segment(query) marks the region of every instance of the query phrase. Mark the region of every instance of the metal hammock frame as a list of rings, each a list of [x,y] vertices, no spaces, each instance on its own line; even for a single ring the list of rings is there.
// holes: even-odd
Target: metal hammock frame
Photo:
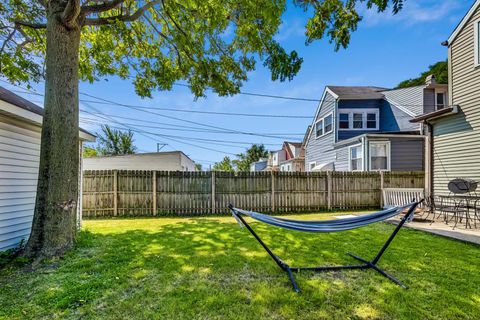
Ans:
[[[293,274],[295,272],[306,271],[321,272],[347,270],[361,270],[372,269],[406,290],[408,287],[399,280],[382,269],[377,264],[397,234],[406,222],[412,219],[416,208],[423,200],[396,208],[398,211],[397,215],[401,213],[405,208],[409,208],[408,211],[397,225],[392,233],[372,260],[368,260],[360,257],[349,252],[347,254],[353,258],[361,262],[361,264],[336,266],[299,267],[291,267],[275,254],[271,250],[258,235],[246,221],[242,215],[249,216],[255,219],[255,215],[265,216],[256,212],[254,217],[247,213],[254,213],[242,210],[229,205],[232,214],[239,224],[244,225],[247,229],[260,244],[275,262],[282,271],[286,272],[295,292],[300,293],[301,291],[297,283]],[[296,220],[297,223],[304,223],[311,224],[311,221],[302,221]],[[295,220],[283,219],[277,218],[281,221],[294,222]],[[259,221],[270,224],[275,225],[275,224],[259,220]],[[358,221],[358,217],[350,219]],[[378,220],[370,222],[368,224],[380,221]],[[355,228],[360,227],[364,225],[356,225]],[[318,223],[325,224],[325,220]],[[375,213],[369,216],[379,215]],[[296,230],[310,232],[307,230],[300,230]],[[275,226],[282,227],[281,224]],[[321,232],[330,232],[328,231],[318,231]]]

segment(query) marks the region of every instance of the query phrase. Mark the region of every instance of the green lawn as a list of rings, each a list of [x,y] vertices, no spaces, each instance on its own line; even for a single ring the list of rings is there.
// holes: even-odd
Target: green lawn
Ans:
[[[47,262],[33,272],[24,267],[9,267],[0,271],[0,319],[15,319],[63,318],[72,319],[361,319],[480,319],[480,247],[451,240],[412,230],[403,229],[380,262],[381,266],[409,285],[410,289],[404,290],[371,270],[316,274],[307,272],[296,275],[302,294],[294,293],[286,276],[273,262],[245,229],[240,229],[231,217],[213,218],[174,218],[84,221],[84,230],[79,236],[77,248],[60,260]],[[346,264],[353,262],[345,253],[350,251],[365,257],[371,257],[393,229],[392,225],[383,223],[347,232],[331,234],[310,234],[287,231],[254,223],[253,225],[279,256],[292,265]]]

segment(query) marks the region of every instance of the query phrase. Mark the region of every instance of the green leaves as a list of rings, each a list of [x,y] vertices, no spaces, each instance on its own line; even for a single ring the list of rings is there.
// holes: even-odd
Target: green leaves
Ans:
[[[84,1],[82,10],[74,25],[82,28],[79,71],[81,80],[93,82],[107,76],[117,75],[124,80],[132,76],[137,95],[150,97],[152,90],[170,90],[175,81],[186,80],[195,96],[203,96],[206,89],[211,88],[221,96],[237,94],[243,82],[247,80],[249,72],[255,69],[255,61],[260,60],[271,72],[272,80],[289,81],[299,72],[303,60],[295,51],[287,52],[274,38],[278,31],[286,5],[285,0],[207,0],[189,0],[181,1],[149,0],[141,1],[129,0],[119,1],[110,0],[105,2]],[[44,71],[43,62],[47,53],[45,46],[45,30],[41,28],[47,21],[47,15],[52,19],[59,13],[50,8],[61,8],[66,5],[59,0],[51,0],[45,10],[40,1],[24,0],[9,0],[0,5],[0,70],[3,76],[13,82],[39,81]],[[294,4],[303,8],[311,15],[306,25],[307,44],[327,36],[337,50],[348,47],[351,34],[362,20],[357,10],[360,3],[379,12],[385,11],[391,4],[392,12],[396,13],[402,9],[405,0],[294,0]]]
[[[227,156],[226,156],[219,162],[215,163],[212,167],[212,171],[213,171],[234,172],[234,168],[231,159]]]
[[[432,74],[435,76],[437,83],[444,84],[448,83],[448,61],[441,61],[429,66],[427,71],[421,73],[419,77],[403,81],[395,88],[404,88],[421,85],[425,84],[426,77]]]
[[[134,145],[133,132],[129,131],[125,132],[115,129],[110,128],[107,124],[102,127],[102,134],[98,136],[98,153],[102,155],[110,155],[108,156],[118,155],[135,154],[136,148]],[[90,151],[89,154],[91,157],[93,152]]]
[[[245,153],[241,153],[236,156],[239,158],[232,161],[238,171],[250,171],[250,165],[254,162],[258,161],[263,158],[267,158],[269,153],[265,148],[264,144],[253,144]]]

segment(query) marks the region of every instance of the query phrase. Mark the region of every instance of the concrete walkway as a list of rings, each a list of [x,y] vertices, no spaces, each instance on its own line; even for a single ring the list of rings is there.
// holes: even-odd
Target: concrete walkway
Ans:
[[[431,233],[442,236],[472,243],[480,245],[480,223],[477,222],[477,228],[475,229],[465,228],[465,224],[458,223],[454,230],[453,228],[454,222],[447,225],[442,221],[434,221],[433,224],[431,220],[424,220],[416,218],[412,222],[405,224],[405,228],[406,227]],[[397,217],[388,221],[396,224],[400,221]],[[473,228],[473,222],[472,225]]]

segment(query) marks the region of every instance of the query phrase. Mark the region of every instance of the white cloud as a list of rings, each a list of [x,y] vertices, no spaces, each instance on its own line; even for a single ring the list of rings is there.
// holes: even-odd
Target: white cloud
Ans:
[[[422,1],[406,1],[402,10],[398,14],[394,15],[392,13],[388,8],[384,13],[379,13],[374,9],[367,9],[365,5],[363,5],[358,9],[363,18],[363,25],[368,26],[375,26],[384,23],[402,23],[409,26],[416,24],[446,19],[452,12],[454,10],[461,6],[461,0],[450,0],[440,1],[424,0]]]

